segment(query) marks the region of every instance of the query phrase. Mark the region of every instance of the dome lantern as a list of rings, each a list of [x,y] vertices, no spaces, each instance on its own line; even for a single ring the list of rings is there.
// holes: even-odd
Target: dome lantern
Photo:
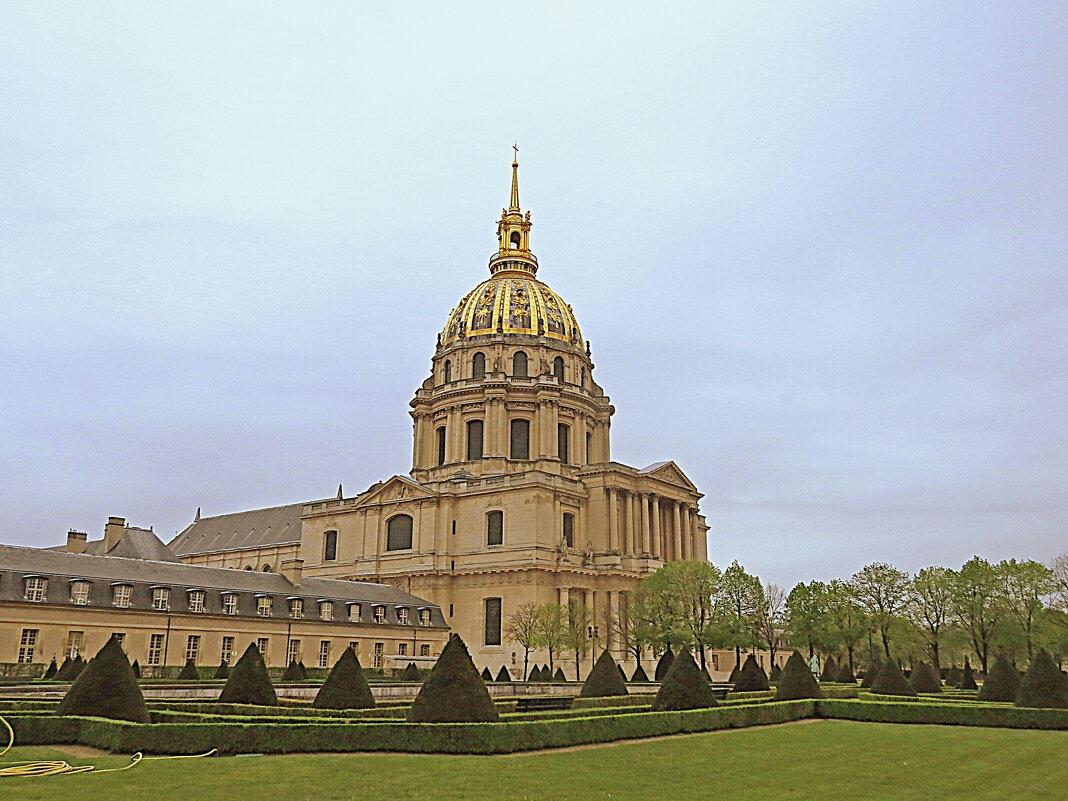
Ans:
[[[519,205],[517,145],[513,145],[517,157],[512,164],[512,183],[509,207],[503,210],[498,226],[499,251],[490,260],[489,267],[491,274],[510,273],[532,276],[536,275],[538,267],[537,260],[531,252],[529,244],[529,235],[532,224],[529,211],[524,215]]]

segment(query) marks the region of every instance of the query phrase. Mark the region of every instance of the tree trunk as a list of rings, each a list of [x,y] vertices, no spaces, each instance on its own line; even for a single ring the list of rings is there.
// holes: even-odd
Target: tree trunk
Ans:
[[[888,641],[887,630],[883,627],[880,631],[883,646],[886,659],[890,659],[890,653]]]
[[[528,671],[529,656],[530,650],[529,648],[525,648],[524,659],[524,666],[523,681],[526,681],[529,674]]]
[[[936,639],[930,646],[930,654],[936,674],[936,675],[940,677],[940,664],[939,645]]]
[[[854,646],[850,645],[847,646],[847,650],[850,673],[854,673]]]

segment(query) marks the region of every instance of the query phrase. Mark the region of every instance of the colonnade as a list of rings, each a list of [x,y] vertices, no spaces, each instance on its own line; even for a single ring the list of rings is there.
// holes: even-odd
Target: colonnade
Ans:
[[[648,492],[637,492],[620,488],[609,487],[605,489],[607,509],[607,550],[625,555],[648,555],[666,562],[687,559],[704,559],[705,554],[697,518],[697,508],[692,504]]]

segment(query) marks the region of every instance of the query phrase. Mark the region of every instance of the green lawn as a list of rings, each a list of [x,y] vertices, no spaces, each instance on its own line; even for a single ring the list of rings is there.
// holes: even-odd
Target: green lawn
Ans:
[[[543,801],[650,798],[751,800],[816,799],[820,801],[981,799],[1064,799],[1068,793],[1068,733],[962,727],[884,724],[820,720],[794,724],[681,736],[560,751],[508,756],[346,755],[309,755],[146,761],[127,772],[26,779],[0,778],[0,796],[4,801],[137,798],[225,801],[252,796],[267,801],[409,799],[499,799]],[[59,759],[114,768],[129,761],[125,757],[69,758],[58,748],[15,748],[1,760]]]

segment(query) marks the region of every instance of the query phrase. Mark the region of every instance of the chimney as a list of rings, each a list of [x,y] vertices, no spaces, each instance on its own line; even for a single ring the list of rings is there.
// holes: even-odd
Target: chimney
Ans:
[[[107,553],[117,546],[122,539],[125,528],[125,519],[121,517],[109,516],[104,532],[105,546],[104,551]]]
[[[304,560],[298,558],[282,560],[280,567],[282,575],[295,587],[299,587],[302,580],[302,571]]]
[[[84,553],[86,548],[87,535],[85,532],[81,532],[70,529],[67,534],[67,539],[66,548],[68,552],[80,554]]]

